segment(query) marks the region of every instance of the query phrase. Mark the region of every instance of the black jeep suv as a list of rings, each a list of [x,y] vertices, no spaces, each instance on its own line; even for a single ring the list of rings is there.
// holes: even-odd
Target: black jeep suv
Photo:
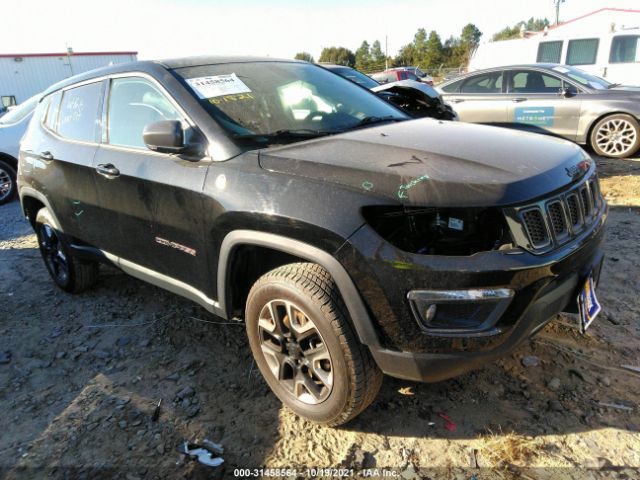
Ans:
[[[501,356],[543,327],[556,312],[575,310],[576,296],[597,282],[603,257],[602,242],[607,208],[601,196],[593,162],[581,148],[564,141],[489,127],[430,119],[410,120],[405,114],[367,90],[320,67],[303,62],[254,58],[201,57],[118,65],[77,76],[51,87],[42,97],[21,146],[18,180],[22,209],[36,231],[44,263],[56,284],[66,292],[79,292],[97,281],[99,262],[107,262],[136,277],[189,298],[223,318],[244,320],[250,345],[261,372],[276,395],[295,412],[317,422],[338,426],[357,415],[375,398],[383,373],[410,380],[437,381],[455,376]]]

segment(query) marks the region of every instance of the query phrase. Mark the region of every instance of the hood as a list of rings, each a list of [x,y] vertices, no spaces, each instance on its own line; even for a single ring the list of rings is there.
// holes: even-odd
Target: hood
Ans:
[[[503,206],[526,202],[561,188],[583,176],[593,163],[581,148],[564,140],[501,128],[429,119],[419,119],[364,129],[280,147],[273,147],[260,152],[260,166],[267,170],[329,183],[348,188],[395,203],[411,206]]]
[[[606,90],[594,90],[598,93],[605,92],[624,94],[628,94],[632,95],[636,97],[640,95],[640,86],[624,86],[620,85]]]
[[[387,90],[410,89],[417,90],[424,94],[428,97],[434,99],[440,96],[436,89],[424,83],[413,80],[401,80],[399,81],[382,84],[371,89],[374,92],[389,91]]]

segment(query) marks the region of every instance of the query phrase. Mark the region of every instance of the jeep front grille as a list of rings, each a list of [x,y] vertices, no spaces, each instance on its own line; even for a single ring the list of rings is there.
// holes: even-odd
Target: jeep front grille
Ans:
[[[527,232],[532,245],[536,248],[545,247],[549,242],[549,238],[543,216],[541,210],[536,207],[535,208],[522,212],[522,218]]]
[[[543,199],[535,203],[507,210],[507,216],[517,244],[536,253],[542,253],[550,250],[573,239],[586,227],[593,223],[597,217],[604,204],[600,191],[597,177],[593,175],[588,179],[583,181],[572,188],[548,198]]]
[[[574,192],[566,196],[566,201],[568,209],[570,221],[570,226],[574,229],[580,225],[581,219],[580,206],[578,198]]]
[[[556,237],[561,237],[567,234],[567,222],[565,218],[563,203],[559,200],[555,201],[549,202],[547,207],[550,221],[553,232]]]
[[[588,217],[592,212],[592,203],[588,189],[586,185],[580,188],[580,193],[582,201],[584,217]]]

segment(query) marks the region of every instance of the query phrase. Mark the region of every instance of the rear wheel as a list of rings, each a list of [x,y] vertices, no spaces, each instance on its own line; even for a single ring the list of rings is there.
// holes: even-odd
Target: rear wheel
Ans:
[[[96,262],[83,261],[75,257],[70,253],[60,232],[55,228],[49,211],[44,208],[39,210],[36,218],[35,227],[40,251],[46,267],[51,277],[58,287],[69,293],[78,293],[91,287],[98,280],[99,267]]]
[[[16,170],[8,163],[6,161],[0,160],[0,205],[8,202],[15,198],[17,189],[16,186]]]
[[[640,147],[640,125],[634,117],[626,114],[614,114],[606,117],[597,122],[592,131],[590,140],[592,148],[598,155],[615,158],[624,158],[632,156]]]
[[[297,263],[283,266],[266,274],[257,281],[249,293],[246,308],[246,326],[250,345],[260,371],[271,388],[281,401],[299,415],[315,422],[333,426],[343,424],[358,415],[373,401],[381,385],[382,375],[366,347],[359,342],[350,323],[346,309],[332,278],[320,265],[309,263]]]

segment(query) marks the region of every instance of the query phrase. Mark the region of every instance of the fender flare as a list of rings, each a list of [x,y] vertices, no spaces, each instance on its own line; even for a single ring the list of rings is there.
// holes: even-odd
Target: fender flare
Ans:
[[[241,245],[254,245],[269,248],[293,255],[318,264],[327,270],[331,275],[336,283],[344,301],[361,343],[370,347],[379,348],[380,344],[376,331],[363,301],[351,278],[341,264],[330,254],[323,250],[303,242],[274,234],[249,230],[235,230],[226,235],[221,245],[217,273],[217,280],[218,300],[221,311],[228,315],[227,306],[227,291],[228,267],[235,248]]]
[[[52,225],[58,232],[63,232],[60,226],[61,225],[57,217],[55,212],[51,206],[50,202],[44,194],[30,187],[26,186],[21,186],[18,191],[21,205],[22,212],[26,217],[26,213],[24,209],[24,197],[31,197],[36,199],[42,203],[47,209],[51,216]],[[35,220],[35,218],[31,220]]]

